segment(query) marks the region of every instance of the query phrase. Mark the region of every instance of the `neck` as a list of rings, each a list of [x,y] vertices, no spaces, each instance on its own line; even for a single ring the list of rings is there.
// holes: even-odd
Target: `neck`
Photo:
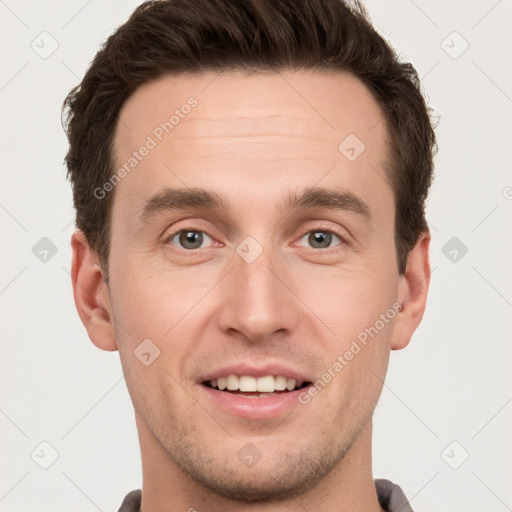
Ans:
[[[230,500],[216,494],[195,482],[170,460],[152,434],[147,428],[143,420],[137,415],[137,425],[139,433],[142,461],[143,477],[141,512],[204,512],[291,512],[309,510],[320,512],[384,512],[378,502],[372,474],[371,455],[371,447],[372,425],[370,420],[340,462],[317,486],[304,493],[283,501],[264,503],[241,503]]]

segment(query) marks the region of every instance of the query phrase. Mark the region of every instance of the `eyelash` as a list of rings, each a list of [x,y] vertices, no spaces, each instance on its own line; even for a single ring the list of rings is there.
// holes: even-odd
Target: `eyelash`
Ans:
[[[318,228],[311,229],[305,232],[299,237],[299,241],[303,239],[306,236],[312,233],[322,233],[334,235],[336,237],[341,241],[334,246],[320,249],[316,248],[310,248],[314,251],[331,252],[334,250],[337,250],[336,247],[348,244],[344,237],[334,231],[320,227],[316,227]],[[191,227],[185,227],[187,228],[182,228],[176,231],[165,239],[165,244],[171,244],[173,239],[177,236],[184,232],[189,232],[202,233],[209,237],[210,239],[215,240],[209,235],[204,231],[200,229],[196,229]],[[178,248],[186,252],[191,252],[199,250],[205,248],[192,249]]]

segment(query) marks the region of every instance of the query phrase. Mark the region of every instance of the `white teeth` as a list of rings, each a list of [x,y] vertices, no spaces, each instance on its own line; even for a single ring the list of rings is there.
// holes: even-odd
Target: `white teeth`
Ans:
[[[253,393],[257,392],[269,394],[275,391],[283,391],[285,390],[292,391],[303,384],[292,378],[287,378],[283,376],[275,376],[269,375],[257,378],[245,375],[239,376],[231,374],[228,376],[210,380],[211,387],[216,388],[220,390],[239,391],[247,393]]]
[[[239,390],[243,392],[253,392],[257,391],[256,380],[256,378],[248,376],[241,376],[239,379]]]
[[[267,392],[269,393],[274,392],[275,388],[274,377],[272,376],[264,376],[266,377],[261,377],[257,379],[257,391],[262,392]]]
[[[275,378],[275,389],[281,391],[285,390],[287,381],[286,377],[280,376],[276,377]]]
[[[240,389],[239,388],[239,380],[237,376],[235,375],[229,375],[226,380],[227,380],[227,389],[232,391]]]
[[[238,396],[242,396],[245,398],[260,398],[272,396],[276,395],[276,393],[266,393],[252,394],[252,395],[240,393],[234,393]]]
[[[219,389],[222,390],[226,389],[227,385],[227,379],[222,377],[221,377],[217,379]],[[214,381],[213,380],[209,382],[211,383],[212,387],[216,387],[213,385]]]

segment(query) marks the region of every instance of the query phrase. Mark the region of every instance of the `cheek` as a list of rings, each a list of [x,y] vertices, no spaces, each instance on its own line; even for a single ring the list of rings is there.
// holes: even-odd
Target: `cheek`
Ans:
[[[376,321],[392,307],[396,299],[397,278],[389,265],[385,266],[375,261],[375,264],[329,268],[313,267],[307,272],[301,272],[302,276],[297,287],[297,294],[326,325],[335,337],[338,348],[342,348],[366,328],[374,325]]]
[[[350,430],[350,426],[362,425],[371,417],[381,391],[388,364],[390,349],[390,338],[392,330],[394,309],[387,322],[379,319],[380,309],[364,301],[358,304],[354,301],[351,308],[339,313],[335,326],[336,336],[326,348],[326,365],[322,380],[329,379],[329,392],[320,394],[325,398],[324,409],[331,411],[333,416],[338,418],[340,427]]]
[[[119,260],[118,269],[123,269],[122,273],[111,272],[111,285],[116,298],[115,302],[117,319],[126,327],[125,331],[141,336],[164,341],[167,333],[182,322],[186,323],[192,311],[199,312],[201,305],[201,300],[207,290],[218,280],[216,271],[212,268],[201,271],[190,269],[170,269],[168,264],[160,258],[159,263],[155,264],[148,257],[132,255],[131,259]]]
[[[319,342],[318,349],[323,351],[325,368],[322,380],[329,381],[330,393],[320,393],[325,401],[326,410],[332,410],[334,415],[347,418],[347,414],[354,419],[367,418],[371,413],[380,393],[388,362],[391,336],[396,310],[395,306],[397,279],[391,265],[381,262],[376,258],[374,263],[360,267],[332,269],[326,277],[325,270],[311,273],[304,279],[301,292],[308,300],[315,312],[334,333],[325,332],[324,342]]]
[[[131,371],[126,380],[134,383],[132,391],[144,401],[147,399],[151,401],[181,400],[180,393],[172,389],[177,381],[182,382],[186,380],[184,361],[197,351],[200,344],[203,324],[208,317],[205,310],[208,306],[205,291],[213,287],[217,279],[213,271],[195,272],[190,270],[186,272],[154,269],[150,264],[137,261],[138,257],[132,257],[131,261],[122,261],[117,269],[124,268],[124,274],[130,278],[123,280],[120,272],[111,274],[112,302],[117,340],[124,371]],[[147,359],[153,362],[146,366]]]

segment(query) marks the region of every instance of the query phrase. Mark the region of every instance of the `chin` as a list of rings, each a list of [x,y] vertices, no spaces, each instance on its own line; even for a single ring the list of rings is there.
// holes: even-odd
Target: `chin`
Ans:
[[[173,462],[194,481],[202,487],[217,495],[234,502],[243,503],[263,503],[283,501],[300,496],[314,487],[332,471],[344,456],[344,450],[340,447],[335,447],[331,444],[321,447],[317,446],[313,449],[302,447],[301,453],[272,453],[272,459],[265,460],[265,455],[253,465],[249,467],[240,462],[235,453],[232,458],[221,457],[217,459],[210,458],[206,459],[202,455],[187,450],[187,458],[177,457],[174,453]]]

